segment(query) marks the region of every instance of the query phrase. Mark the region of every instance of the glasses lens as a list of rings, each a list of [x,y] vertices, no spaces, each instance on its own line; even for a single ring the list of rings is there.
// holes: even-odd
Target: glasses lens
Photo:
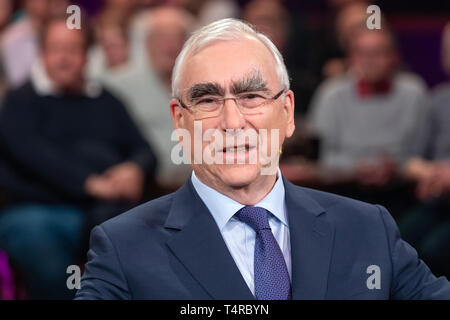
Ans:
[[[263,106],[270,98],[265,97],[258,93],[246,93],[240,95],[235,98],[235,100],[243,113],[251,113]],[[224,102],[222,98],[211,96],[205,96],[194,102],[192,106],[193,111],[203,113],[212,114],[220,110]]]
[[[266,102],[266,98],[258,94],[249,93],[239,97],[239,102],[241,106],[245,109],[253,109],[258,107],[262,105]]]
[[[219,109],[220,109],[221,103],[220,99],[213,97],[205,97],[203,98],[202,98],[198,101],[194,103],[194,108],[199,111],[206,112],[213,112]]]

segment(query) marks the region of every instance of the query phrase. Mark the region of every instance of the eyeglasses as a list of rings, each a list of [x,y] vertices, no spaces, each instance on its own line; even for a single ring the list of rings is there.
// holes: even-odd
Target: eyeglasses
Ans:
[[[207,95],[193,101],[192,105],[186,105],[179,99],[180,106],[195,113],[210,116],[214,116],[220,114],[224,105],[226,100],[234,100],[239,109],[242,114],[251,114],[256,112],[260,112],[262,107],[273,101],[277,100],[285,91],[285,89],[283,89],[272,97],[266,97],[260,93],[250,92],[239,94],[233,97],[224,98],[226,97],[211,96]]]

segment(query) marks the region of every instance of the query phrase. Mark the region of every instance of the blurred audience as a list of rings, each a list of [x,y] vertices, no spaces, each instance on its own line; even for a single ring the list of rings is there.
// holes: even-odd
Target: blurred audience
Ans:
[[[8,25],[12,19],[13,14],[14,6],[13,0],[0,0],[0,34],[2,34],[4,30]]]
[[[287,45],[289,34],[291,30],[291,17],[287,9],[282,4],[280,1],[261,0],[252,0],[247,3],[242,12],[242,18],[252,24],[261,32],[268,36],[276,46],[280,52],[284,51]]]
[[[42,29],[50,18],[63,17],[66,13],[66,9],[69,1],[65,0],[24,0],[24,12],[23,16],[11,25],[6,28],[0,41],[0,49],[3,67],[4,67],[7,80],[11,87],[18,87],[28,80],[32,66],[38,55],[39,47],[39,36]]]
[[[242,19],[247,21],[269,37],[282,54],[291,78],[291,89],[295,92],[296,98],[296,115],[305,115],[309,102],[315,88],[319,84],[320,78],[314,70],[316,63],[315,52],[316,48],[311,36],[311,32],[304,22],[306,20],[297,13],[295,14],[291,12],[283,5],[283,1],[261,0],[250,0],[244,7],[241,15]]]
[[[421,129],[417,145],[417,153],[408,163],[406,171],[410,179],[416,181],[416,196],[422,200],[422,204],[414,208],[401,220],[399,224],[402,235],[410,243],[416,247],[421,255],[436,274],[450,276],[450,141],[450,83],[440,86],[434,90],[431,101],[431,109],[425,124]]]
[[[103,3],[102,9],[98,15],[93,19],[94,23],[94,27],[97,31],[105,25],[116,24],[128,24],[131,19],[137,4],[135,0],[104,0]]]
[[[336,13],[332,26],[332,30],[329,30],[326,36],[325,57],[325,61],[322,67],[322,74],[325,79],[344,74],[348,70],[348,65],[346,59],[346,49],[351,36],[354,29],[365,23],[368,17],[366,10],[369,5],[367,1],[363,0],[339,1],[331,0],[330,3]]]
[[[310,134],[319,138],[319,155],[318,164],[304,163],[285,165],[283,171],[287,178],[300,183],[327,185],[331,191],[358,198],[365,201],[383,203],[397,217],[412,205],[408,191],[410,187],[404,178],[404,165],[414,153],[414,144],[418,135],[418,131],[427,113],[425,83],[415,75],[398,71],[399,59],[395,40],[385,25],[381,30],[369,30],[364,25],[353,29],[348,44],[349,71],[342,76],[331,78],[320,85],[313,99],[308,118]]]
[[[33,69],[31,80],[19,88],[9,92],[0,113],[0,137],[2,156],[0,187],[7,197],[7,203],[0,216],[0,244],[25,273],[30,286],[30,298],[61,298],[70,296],[70,291],[65,288],[66,269],[68,265],[77,263],[77,255],[82,244],[82,227],[87,223],[88,229],[138,203],[143,198],[145,181],[154,173],[156,160],[150,147],[132,121],[121,102],[107,91],[84,77],[84,69],[88,44],[86,27],[80,30],[68,30],[64,19],[47,24],[42,39],[42,68],[37,67]]]
[[[157,180],[161,187],[172,190],[184,182],[190,172],[189,166],[174,164],[171,160],[171,152],[177,141],[171,141],[171,135],[173,131],[173,126],[168,107],[171,96],[171,78],[172,68],[186,38],[193,28],[195,20],[187,11],[179,8],[162,6],[151,10],[148,14],[146,44],[148,62],[146,66],[133,66],[121,73],[115,73],[103,79],[109,88],[120,95],[126,103],[129,111],[141,129],[147,139],[154,148],[158,158],[159,167],[157,173]]]
[[[13,14],[13,0],[0,0],[0,46],[2,40],[3,34],[9,23],[11,22]],[[7,88],[8,84],[6,77],[5,70],[3,64],[3,59],[1,58],[2,54],[2,50],[0,50],[0,103],[1,103],[5,92]]]
[[[315,17],[310,20],[311,29],[307,32],[311,38],[311,56],[308,68],[312,71],[311,74],[317,78],[316,86],[323,80],[344,74],[348,69],[348,63],[346,57],[346,44],[352,29],[360,25],[365,22],[368,16],[366,10],[369,5],[368,1],[364,0],[327,0],[328,10],[326,10],[324,16]]]
[[[107,0],[102,7],[102,9],[93,19],[95,42],[89,50],[87,71],[90,78],[99,78],[103,77],[105,73],[113,72],[121,66],[127,64],[130,58],[130,53],[128,41],[129,35],[129,27],[134,17],[133,13],[137,5],[136,0]]]
[[[435,88],[430,100],[430,111],[423,126],[419,130],[420,134],[416,146],[416,154],[408,163],[406,168],[409,177],[418,182],[417,191],[417,195],[420,199],[425,200],[441,196],[449,191],[450,181],[449,171],[450,161],[450,84],[445,84]]]
[[[122,19],[108,19],[109,24],[122,25],[126,26],[128,30],[129,45],[129,62],[136,66],[140,66],[147,67],[148,62],[147,51],[146,47],[148,26],[152,13],[149,9],[161,6],[184,9],[194,17],[196,26],[206,25],[215,20],[230,17],[239,17],[239,8],[234,0],[137,0],[129,1],[128,7],[123,11],[127,13]],[[94,46],[91,53],[90,64],[91,74],[97,75],[106,69],[103,54],[99,48]],[[119,6],[124,1],[118,0],[114,0],[109,3],[109,7]],[[115,10],[104,8],[102,12]],[[99,16],[110,16],[103,13]],[[134,11],[134,15],[129,13]]]
[[[107,75],[102,75],[99,77],[108,77],[108,72],[120,72],[121,69],[126,68],[129,62],[129,53],[128,30],[126,25],[120,24],[106,24],[97,33],[97,40],[103,54],[104,54],[105,68],[104,72]]]
[[[168,107],[171,96],[171,75],[175,60],[188,34],[200,26],[222,18],[239,17],[254,25],[271,39],[283,54],[296,98],[296,133],[284,146],[281,169],[285,177],[296,183],[321,189],[384,205],[399,219],[403,238],[419,249],[419,253],[436,274],[450,275],[450,248],[450,84],[441,85],[428,97],[424,83],[417,75],[400,71],[400,49],[384,21],[381,30],[367,30],[366,25],[368,0],[326,0],[314,7],[327,6],[327,11],[316,14],[291,9],[308,8],[307,4],[284,0],[108,0],[102,2],[58,0],[0,0],[0,297],[23,297],[22,278],[28,286],[28,298],[71,298],[71,293],[66,288],[66,267],[71,264],[82,264],[88,239],[87,234],[93,226],[149,198],[170,192],[183,183],[191,171],[189,166],[173,164],[171,160],[173,126]],[[89,9],[94,36],[90,37],[84,23],[88,16],[82,16],[82,31],[70,31],[65,27],[66,9],[69,4],[79,4]],[[442,62],[446,72],[450,71],[450,22],[442,32]],[[20,285],[11,282],[10,266]]]
[[[363,26],[353,30],[349,44],[349,52],[350,70],[347,74],[327,81],[320,86],[313,101],[310,116],[312,130],[321,139],[320,163],[323,168],[332,169],[351,176],[364,185],[384,186],[394,178],[403,164],[413,153],[412,146],[417,136],[417,131],[427,111],[426,104],[426,86],[417,76],[397,71],[398,59],[397,49],[392,34],[385,28],[378,30],[370,30]]]
[[[240,9],[235,0],[166,0],[164,1],[160,1],[168,5],[172,5],[178,7],[183,8],[191,13],[199,24],[199,26],[205,25],[217,20],[225,18],[238,17]]]

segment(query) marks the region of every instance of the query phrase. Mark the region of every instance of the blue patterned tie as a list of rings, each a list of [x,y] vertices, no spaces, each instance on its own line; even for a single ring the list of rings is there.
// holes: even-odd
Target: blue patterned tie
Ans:
[[[254,271],[255,297],[259,300],[286,300],[291,299],[290,280],[286,264],[281,250],[271,230],[269,223],[266,209],[260,207],[246,206],[237,212],[237,217],[256,231],[254,258]]]

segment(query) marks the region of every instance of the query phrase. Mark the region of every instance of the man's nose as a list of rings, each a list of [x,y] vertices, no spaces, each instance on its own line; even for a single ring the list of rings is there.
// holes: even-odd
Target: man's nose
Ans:
[[[225,99],[224,103],[221,122],[222,129],[226,130],[227,129],[243,129],[245,125],[245,118],[240,111],[235,99]]]

